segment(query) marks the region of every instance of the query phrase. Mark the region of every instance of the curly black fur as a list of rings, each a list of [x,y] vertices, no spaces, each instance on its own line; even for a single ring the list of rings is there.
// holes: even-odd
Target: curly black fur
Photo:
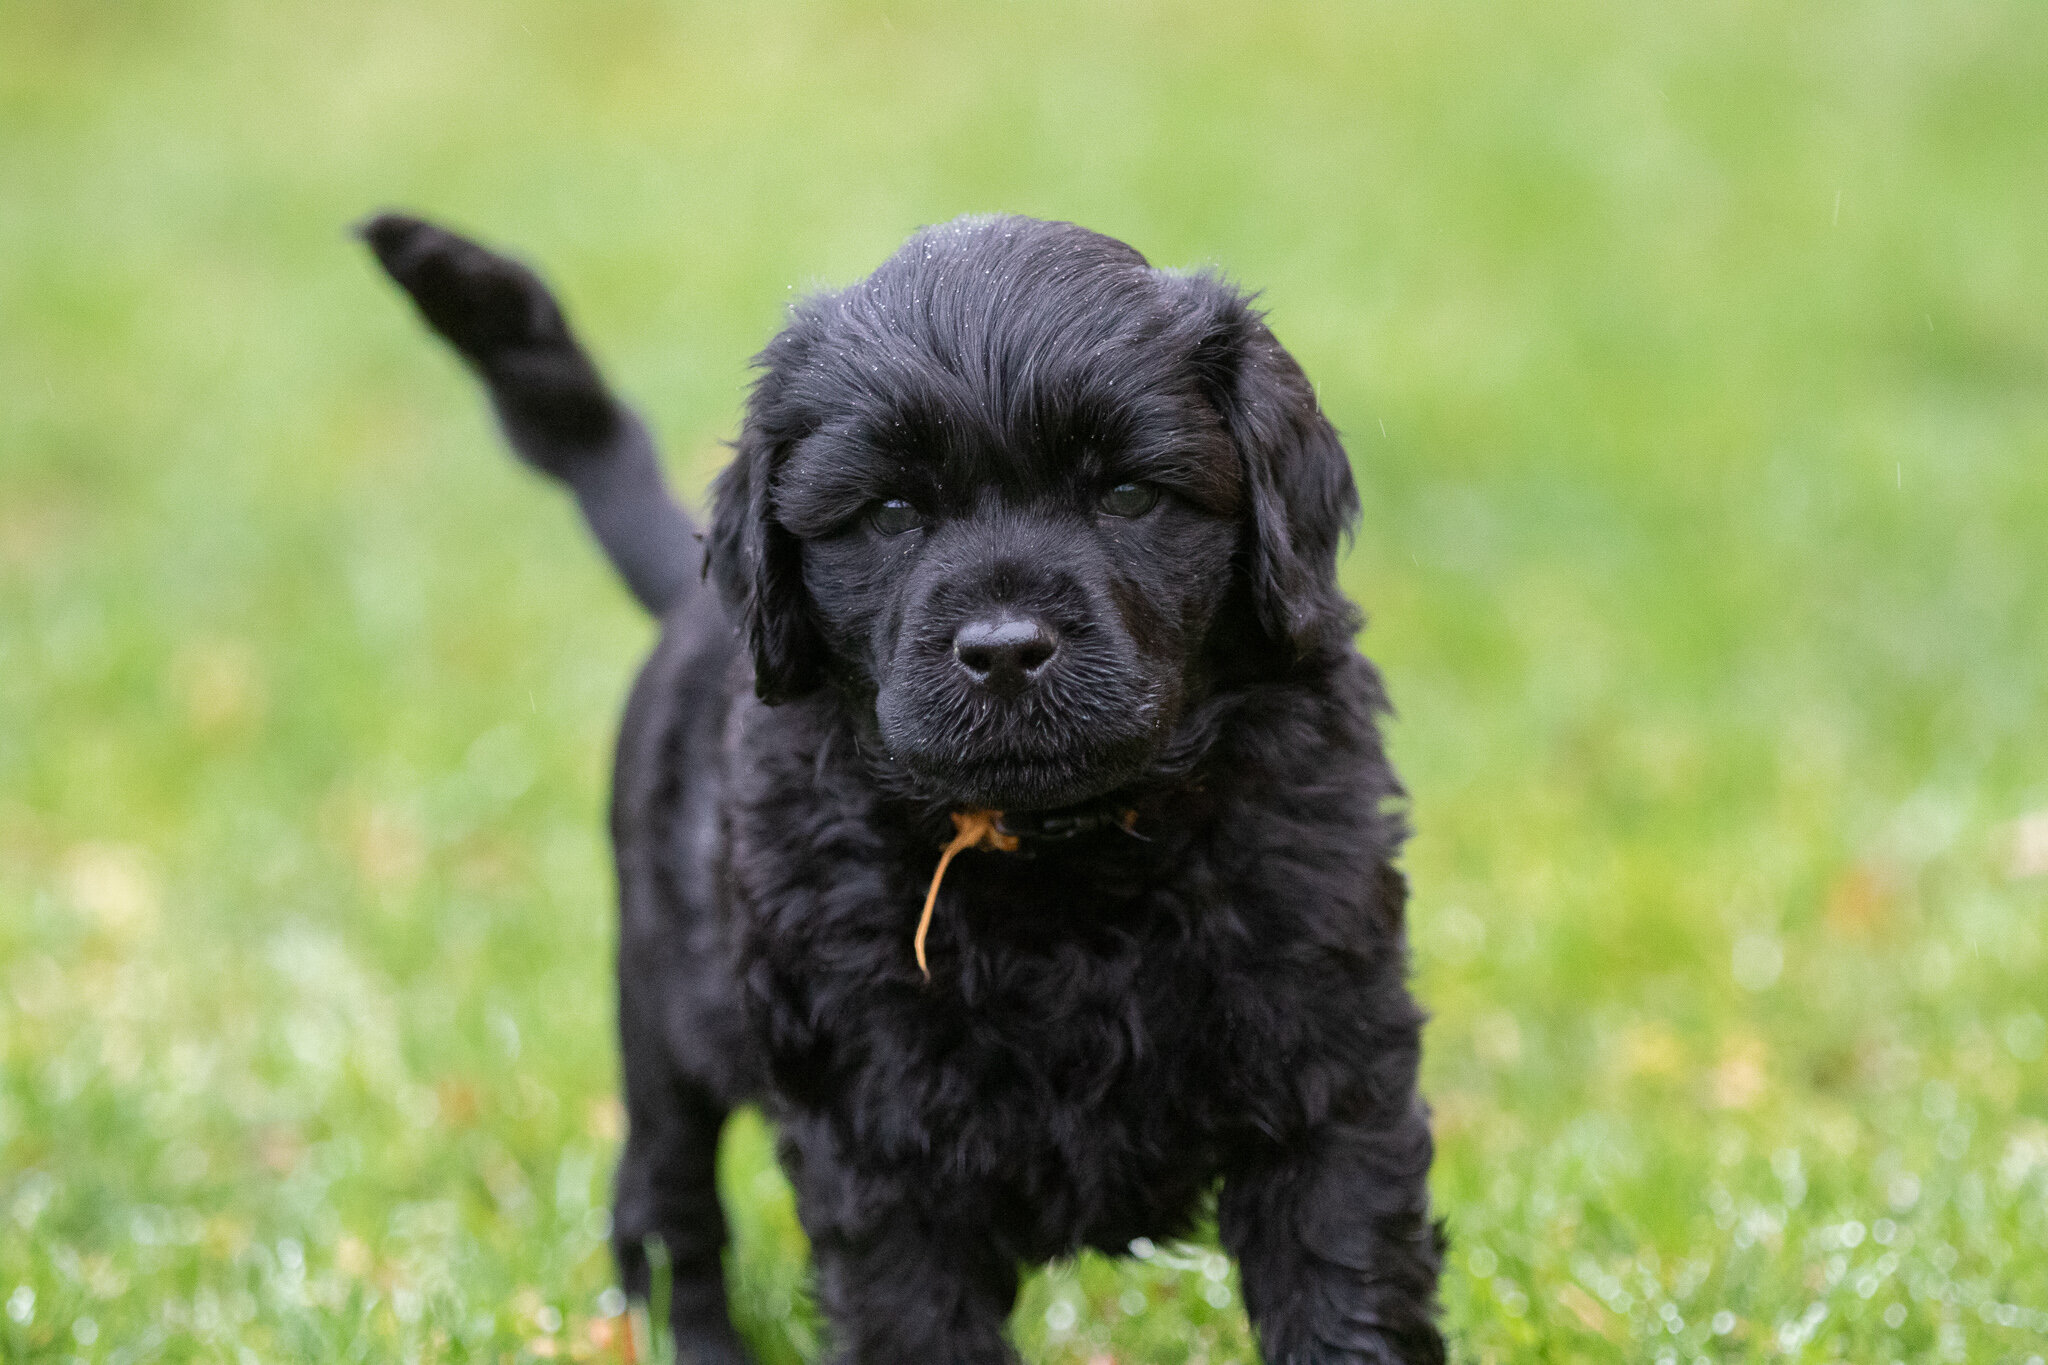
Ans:
[[[630,701],[619,744],[613,820],[621,895],[620,1008],[630,1132],[619,1170],[614,1238],[627,1289],[647,1291],[646,1241],[659,1236],[674,1265],[673,1326],[684,1360],[744,1361],[726,1312],[712,1155],[726,1113],[753,1100],[773,1117],[844,1362],[1001,1362],[1019,1264],[1183,1232],[1211,1189],[1265,1356],[1271,1362],[1440,1362],[1434,1298],[1440,1251],[1426,1197],[1432,1140],[1415,1085],[1421,1016],[1406,990],[1399,788],[1376,731],[1386,701],[1334,578],[1335,551],[1357,504],[1347,460],[1307,381],[1242,294],[1216,276],[1155,271],[1131,247],[1069,225],[1003,217],[964,220],[921,233],[864,282],[804,302],[766,352],[708,538],[713,595],[689,584],[690,526],[662,489],[640,424],[611,395],[530,271],[420,221],[387,215],[364,229],[385,265],[481,374],[520,453],[576,488],[596,531],[665,627]],[[965,852],[945,880],[923,980],[910,937],[954,809],[999,807],[1041,833],[1015,853]]]

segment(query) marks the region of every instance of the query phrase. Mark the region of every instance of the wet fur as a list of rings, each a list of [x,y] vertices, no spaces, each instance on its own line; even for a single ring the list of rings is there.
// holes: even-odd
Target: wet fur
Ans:
[[[725,1303],[713,1161],[720,1124],[735,1105],[758,1102],[774,1120],[842,1362],[1013,1361],[1003,1333],[1023,1264],[1188,1231],[1210,1194],[1269,1362],[1437,1362],[1438,1239],[1428,1217],[1429,1128],[1415,1088],[1421,1018],[1405,987],[1400,791],[1376,731],[1386,701],[1334,578],[1335,549],[1356,504],[1348,464],[1306,381],[1241,293],[1215,276],[1154,271],[1129,247],[1070,226],[1013,218],[965,220],[921,234],[866,281],[803,303],[767,350],[709,533],[709,593],[679,574],[689,530],[680,512],[648,511],[641,427],[605,390],[537,280],[515,264],[415,220],[388,216],[365,230],[387,267],[487,381],[515,448],[576,488],[601,538],[663,620],[662,638],[634,688],[619,742],[612,821],[621,894],[620,1015],[630,1132],[619,1168],[614,1239],[627,1289],[648,1290],[647,1240],[659,1237],[674,1267],[671,1322],[684,1360],[744,1361]],[[1137,826],[960,857],[945,881],[923,981],[909,939],[954,808],[1041,808],[1071,801],[1135,808]],[[957,622],[996,601],[1057,621],[1062,653],[1028,694],[1006,697],[964,686],[948,652]],[[1091,510],[1100,487],[1134,477],[1167,489],[1160,510],[1124,526]],[[916,498],[931,518],[914,543],[874,533],[862,510],[893,494]]]

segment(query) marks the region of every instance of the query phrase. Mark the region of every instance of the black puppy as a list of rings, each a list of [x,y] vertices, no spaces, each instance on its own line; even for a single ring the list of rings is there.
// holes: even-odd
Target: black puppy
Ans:
[[[672,1326],[684,1360],[743,1362],[725,1304],[713,1150],[731,1107],[759,1101],[774,1120],[842,1361],[1010,1362],[1004,1331],[1023,1263],[1183,1232],[1220,1180],[1217,1214],[1268,1362],[1440,1362],[1434,1298],[1440,1251],[1425,1192],[1433,1145],[1416,1086],[1420,1013],[1406,990],[1399,789],[1375,728],[1386,703],[1333,567],[1357,498],[1346,457],[1309,384],[1242,294],[1216,276],[1156,271],[1131,247],[1071,225],[1006,217],[968,218],[920,233],[864,282],[802,302],[763,354],[733,462],[718,481],[702,591],[696,536],[664,487],[645,428],[609,392],[542,283],[524,267],[414,218],[381,216],[363,230],[384,266],[484,379],[513,447],[574,488],[597,535],[664,632],[631,697],[620,739],[612,819],[621,897],[620,1008],[630,1132],[617,1178],[615,1245],[627,1290],[647,1292],[646,1239],[660,1237],[674,1265]]]

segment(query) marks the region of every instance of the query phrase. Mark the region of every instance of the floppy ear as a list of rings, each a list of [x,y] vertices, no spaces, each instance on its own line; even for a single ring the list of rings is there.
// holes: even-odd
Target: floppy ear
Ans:
[[[1336,432],[1321,411],[1314,390],[1296,362],[1276,340],[1247,296],[1215,275],[1193,275],[1179,279],[1204,325],[1191,357],[1200,383],[1222,416],[1242,461],[1249,512],[1244,551],[1254,609],[1267,635],[1294,660],[1346,642],[1358,629],[1363,618],[1337,587],[1335,568],[1339,540],[1353,528],[1359,506],[1350,464]]]
[[[823,643],[811,618],[808,598],[802,582],[800,541],[776,521],[772,503],[772,482],[778,442],[765,433],[756,411],[735,444],[734,459],[715,481],[711,524],[706,548],[706,569],[730,613],[743,630],[753,657],[756,693],[765,703],[776,705],[814,691],[823,682]]]

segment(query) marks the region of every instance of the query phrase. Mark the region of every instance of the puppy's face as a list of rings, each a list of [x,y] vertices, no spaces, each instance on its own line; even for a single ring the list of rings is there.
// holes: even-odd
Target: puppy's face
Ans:
[[[1290,528],[1263,451],[1249,457],[1238,389],[1248,366],[1229,344],[1244,327],[1271,342],[1236,293],[1212,279],[1161,275],[1125,246],[1066,225],[999,219],[962,222],[923,234],[860,286],[808,302],[768,351],[736,462],[720,484],[712,566],[749,628],[762,692],[772,700],[830,682],[891,770],[919,795],[944,804],[1030,811],[1081,802],[1141,779],[1215,669],[1218,620],[1232,597],[1259,598],[1263,554],[1260,504],[1316,556],[1315,529]],[[1258,628],[1230,645],[1292,661],[1301,650],[1285,618],[1277,640]],[[1351,492],[1339,449],[1336,490],[1322,490],[1332,547]]]
[[[1097,354],[1065,374],[1040,375],[1056,395],[1034,422],[989,420],[987,403],[961,402],[976,395],[893,391],[861,403],[798,445],[778,474],[774,502],[782,523],[802,541],[803,584],[833,656],[872,704],[880,742],[933,796],[952,804],[1027,810],[1068,804],[1109,791],[1139,776],[1169,735],[1199,672],[1203,640],[1229,582],[1239,498],[1234,454],[1215,416],[1193,396],[1139,390],[1140,415],[1114,387],[1140,357]]]

